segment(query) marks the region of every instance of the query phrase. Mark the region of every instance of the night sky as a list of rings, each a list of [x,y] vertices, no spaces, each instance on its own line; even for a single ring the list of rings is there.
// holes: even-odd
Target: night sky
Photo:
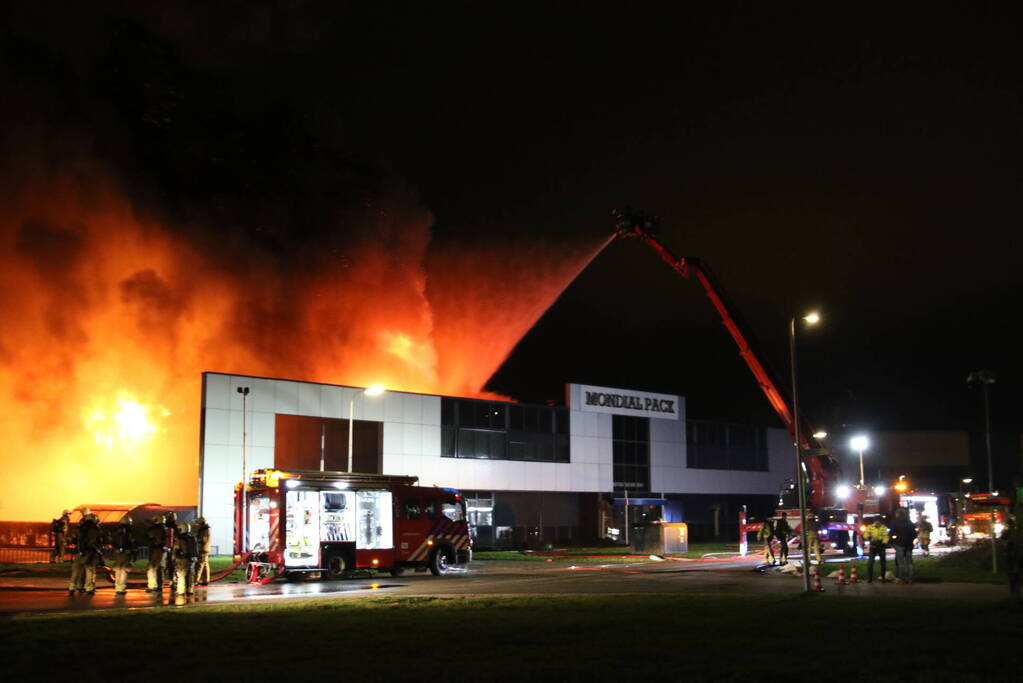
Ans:
[[[319,240],[323,222],[383,183],[403,182],[435,217],[433,249],[464,242],[508,241],[529,247],[551,237],[597,246],[615,229],[610,210],[627,204],[660,215],[663,241],[679,254],[700,257],[711,267],[762,344],[766,362],[787,377],[787,319],[815,307],[825,321],[800,339],[802,394],[811,420],[827,428],[966,428],[976,426],[981,404],[964,380],[970,371],[989,367],[999,375],[991,395],[995,430],[1016,433],[1023,399],[1018,327],[1021,90],[1019,36],[1014,24],[991,9],[905,17],[856,5],[822,11],[737,2],[722,10],[599,8],[578,1],[525,5],[296,2],[157,5],[101,2],[102,11],[44,2],[8,9],[1,40],[6,152],[32,134],[67,135],[112,162],[137,200],[190,231],[221,225],[215,239],[258,239],[285,249]],[[778,424],[697,283],[680,279],[642,243],[612,242],[548,312],[489,383],[489,389],[524,401],[562,400],[565,381],[684,394],[693,417]],[[284,205],[289,221],[263,220]]]

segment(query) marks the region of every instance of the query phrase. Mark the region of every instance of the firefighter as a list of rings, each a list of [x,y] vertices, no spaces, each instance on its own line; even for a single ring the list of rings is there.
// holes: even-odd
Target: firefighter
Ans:
[[[918,527],[918,541],[921,549],[924,556],[929,556],[930,535],[933,531],[933,527],[925,515],[921,515]]]
[[[886,583],[886,548],[889,541],[889,532],[879,515],[866,528],[863,534],[864,539],[869,547],[868,570],[868,583],[872,582],[875,557],[880,556],[880,580]]]
[[[196,573],[196,580],[199,585],[205,586],[209,584],[210,578],[209,555],[211,548],[211,537],[210,528],[204,517],[199,517],[196,521],[195,534],[198,550],[198,567]]]
[[[792,533],[792,530],[787,520],[787,513],[782,510],[781,517],[774,523],[774,534],[780,544],[779,557],[781,565],[787,565],[788,549],[788,540]]]
[[[50,563],[63,563],[65,560],[66,548],[66,540],[69,529],[70,521],[69,517],[70,513],[66,508],[60,517],[53,520],[51,524],[51,533],[53,537],[53,551],[50,559]]]
[[[75,590],[92,595],[95,591],[95,579],[97,566],[102,562],[102,537],[97,516],[90,513],[84,516],[78,527],[76,538],[76,547],[69,587],[69,595],[74,594]]]
[[[810,558],[816,555],[818,566],[822,565],[823,561],[822,552],[822,547],[820,542],[819,525],[815,515],[811,514],[807,514],[806,519],[807,528],[806,529],[807,547],[805,551]]]
[[[774,538],[774,530],[772,522],[770,518],[765,518],[757,535],[757,540],[764,542],[764,563],[773,566],[775,563],[775,557],[772,546],[772,542]]]
[[[176,591],[179,596],[193,594],[195,582],[195,566],[198,556],[196,537],[191,533],[187,524],[183,523],[178,526],[175,540],[174,559],[176,570]]]
[[[165,547],[166,531],[162,515],[157,515],[152,518],[146,533],[146,540],[149,551],[149,556],[147,568],[147,592],[156,592],[162,590],[163,582],[163,565],[165,553]]]
[[[136,545],[133,533],[133,519],[125,514],[113,535],[111,544],[115,554],[115,562],[114,566],[115,576],[115,594],[126,594],[128,573],[135,558],[135,549]]]
[[[166,575],[171,592],[176,590],[175,564],[173,550],[175,546],[174,542],[177,526],[176,513],[170,510],[164,517],[165,536],[164,545],[164,557],[166,565]]]

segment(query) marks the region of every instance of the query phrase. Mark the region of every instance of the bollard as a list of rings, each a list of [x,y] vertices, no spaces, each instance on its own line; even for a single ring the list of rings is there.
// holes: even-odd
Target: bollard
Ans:
[[[854,561],[851,565],[849,583],[858,583],[857,572],[857,566]]]
[[[844,564],[840,564],[838,569],[837,584],[842,585],[846,584],[844,569],[845,565]]]

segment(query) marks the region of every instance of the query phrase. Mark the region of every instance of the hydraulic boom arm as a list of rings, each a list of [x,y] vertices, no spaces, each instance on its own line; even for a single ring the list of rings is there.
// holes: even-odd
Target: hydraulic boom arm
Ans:
[[[677,256],[654,236],[657,226],[657,219],[628,210],[612,212],[616,219],[616,237],[637,237],[655,249],[664,261],[687,280],[692,274],[701,285],[738,348],[741,356],[753,374],[755,379],[792,438],[795,442],[795,420],[799,419],[800,449],[805,452],[809,483],[811,505],[816,508],[824,507],[826,484],[838,476],[837,465],[818,441],[812,435],[812,430],[802,415],[794,416],[789,404],[789,397],[776,378],[761,361],[754,347],[754,338],[743,323],[706,264],[697,258]]]

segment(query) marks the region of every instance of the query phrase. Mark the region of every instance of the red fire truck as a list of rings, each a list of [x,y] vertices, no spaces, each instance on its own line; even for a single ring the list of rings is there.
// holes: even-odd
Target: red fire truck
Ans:
[[[247,559],[249,580],[264,580],[277,576],[293,577],[313,572],[329,578],[342,578],[355,569],[383,569],[398,577],[406,568],[444,575],[452,565],[467,563],[471,558],[472,545],[463,497],[455,489],[417,486],[418,477],[336,472],[266,469],[254,471],[248,488],[235,487],[235,554]]]

